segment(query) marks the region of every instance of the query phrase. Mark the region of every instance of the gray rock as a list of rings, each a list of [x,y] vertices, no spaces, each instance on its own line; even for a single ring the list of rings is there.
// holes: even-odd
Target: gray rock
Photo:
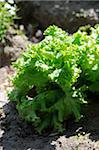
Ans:
[[[37,21],[41,27],[45,28],[52,24],[54,24],[59,26],[71,33],[76,31],[78,28],[78,27],[83,25],[90,24],[93,26],[95,24],[99,23],[99,2],[97,1],[81,1],[83,0],[76,1],[72,1],[68,0],[64,1],[37,1],[21,2],[23,1],[18,2],[18,0],[15,0],[20,8],[19,15],[20,16],[22,17],[22,23],[27,24],[31,22],[31,23],[35,23],[33,22]]]
[[[42,31],[40,30],[38,30],[35,35],[37,38],[41,37],[42,35]]]

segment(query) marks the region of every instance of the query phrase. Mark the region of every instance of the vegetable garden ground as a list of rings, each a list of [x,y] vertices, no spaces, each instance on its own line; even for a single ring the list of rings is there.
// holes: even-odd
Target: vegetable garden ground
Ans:
[[[13,73],[9,67],[4,67],[0,69],[0,119],[0,139],[0,150],[55,150],[53,149],[60,150],[87,150],[99,150],[99,102],[91,104],[90,105],[88,109],[86,109],[86,117],[82,119],[79,123],[74,123],[73,121],[69,120],[67,124],[68,130],[62,134],[61,135],[57,135],[57,133],[49,134],[45,134],[41,136],[39,136],[36,134],[34,134],[34,131],[32,126],[23,122],[19,117],[14,104],[8,101],[5,92],[5,87],[8,86],[8,81],[4,79],[7,79],[8,73],[11,75]],[[2,73],[4,75],[1,77]],[[4,80],[5,81],[7,82],[5,84]]]
[[[68,120],[67,124],[66,122],[67,131],[66,131],[62,134],[53,133],[51,134],[47,133],[40,136],[37,134],[35,134],[33,127],[22,120],[21,119],[18,114],[16,109],[15,108],[15,104],[11,102],[9,102],[6,93],[6,89],[8,89],[11,85],[10,81],[9,76],[13,76],[14,72],[14,71],[10,65],[7,66],[7,65],[0,68],[0,129],[0,150],[55,150],[53,149],[60,150],[72,150],[70,149],[77,150],[99,150],[99,104],[98,99],[94,97],[95,103],[91,100],[91,103],[88,108],[85,108],[85,117],[81,119],[80,123],[76,123],[72,120]]]
[[[10,0],[9,2],[0,2],[0,150],[99,150],[99,79],[99,31],[98,16],[94,17],[96,22],[93,22],[92,27],[88,25],[79,29],[76,33],[70,34],[55,25],[49,26],[44,32],[44,28],[36,24],[20,24],[20,18],[17,17],[16,13],[17,11],[15,2]],[[88,16],[81,15],[80,17],[86,20]],[[71,7],[67,3],[66,6]],[[58,4],[56,8],[59,8]]]

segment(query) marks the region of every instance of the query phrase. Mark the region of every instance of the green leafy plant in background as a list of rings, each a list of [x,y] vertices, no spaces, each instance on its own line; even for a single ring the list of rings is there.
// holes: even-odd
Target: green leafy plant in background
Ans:
[[[12,6],[6,2],[0,2],[0,41],[1,41],[5,38],[6,34],[6,32],[8,29],[13,23],[13,21],[16,17],[16,7],[14,6]]]
[[[78,121],[81,117],[80,109],[83,103],[85,103],[84,97],[85,99],[84,91],[89,90],[96,92],[99,92],[99,87],[98,89],[99,81],[99,24],[94,28],[90,27],[90,35],[88,35],[86,31],[81,31],[80,29],[75,33],[73,35],[69,35],[64,31],[56,26],[51,26],[46,29],[44,33],[45,37],[41,42],[37,44],[33,44],[28,47],[28,51],[23,54],[16,62],[14,65],[16,69],[16,74],[13,80],[14,89],[10,92],[9,97],[12,100],[17,102],[17,108],[19,113],[21,117],[27,121],[32,123],[36,130],[40,133],[48,129],[61,132],[63,131],[63,121],[67,119],[72,114]]]

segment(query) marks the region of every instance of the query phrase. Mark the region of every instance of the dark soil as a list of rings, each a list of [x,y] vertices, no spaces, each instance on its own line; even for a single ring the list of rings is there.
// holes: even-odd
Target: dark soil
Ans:
[[[34,131],[33,126],[30,125],[23,121],[22,120],[19,116],[15,108],[15,104],[11,102],[8,101],[5,90],[6,90],[8,85],[10,86],[10,82],[8,82],[8,76],[13,74],[14,73],[12,69],[8,67],[4,67],[0,69],[0,150],[55,150],[53,149],[60,150],[99,150],[99,102],[94,103],[90,103],[88,107],[86,107],[85,114],[85,115],[81,120],[79,123],[73,123],[75,122],[70,120],[66,123],[67,128],[65,132],[63,134],[59,135],[56,133],[45,134],[41,136],[37,135]]]

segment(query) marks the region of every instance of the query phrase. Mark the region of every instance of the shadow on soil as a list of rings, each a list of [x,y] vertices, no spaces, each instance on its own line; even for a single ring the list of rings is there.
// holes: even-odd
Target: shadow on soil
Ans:
[[[17,112],[15,108],[15,104],[12,104],[10,101],[9,103],[5,105],[3,109],[5,116],[1,117],[0,121],[1,131],[3,131],[2,138],[1,136],[0,143],[1,143],[0,146],[3,150],[54,150],[55,148],[56,147],[51,144],[53,140],[54,141],[55,141],[62,136],[64,136],[67,138],[68,138],[79,133],[82,134],[83,132],[87,133],[91,133],[90,134],[89,138],[93,141],[94,139],[95,141],[99,140],[99,103],[92,105],[94,104],[90,104],[88,108],[86,108],[86,117],[82,119],[79,123],[75,123],[70,120],[69,122],[68,120],[67,126],[66,124],[68,130],[66,131],[61,135],[56,135],[52,134],[48,135],[39,136],[35,134],[34,135],[34,130],[32,126],[27,124],[20,119]],[[60,149],[58,150],[62,150],[64,149]]]

